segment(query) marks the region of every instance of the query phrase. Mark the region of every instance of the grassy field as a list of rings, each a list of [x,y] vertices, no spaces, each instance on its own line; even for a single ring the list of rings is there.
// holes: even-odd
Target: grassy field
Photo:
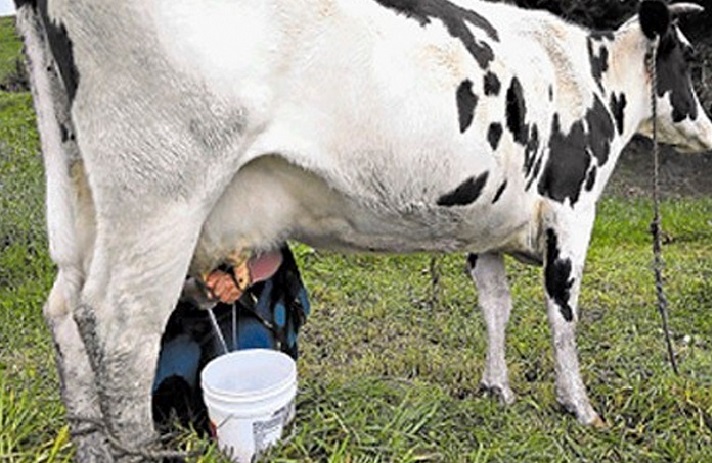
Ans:
[[[476,307],[477,297],[460,255],[442,256],[436,261],[441,283],[433,289],[429,256],[387,257],[345,256],[319,252],[300,246],[294,248],[313,300],[313,314],[302,332],[297,427],[291,439],[269,456],[273,462],[712,462],[712,198],[683,199],[663,204],[664,222],[670,240],[665,247],[667,286],[671,307],[671,324],[682,375],[677,378],[669,369],[655,304],[648,227],[651,211],[649,200],[608,197],[601,204],[583,285],[579,337],[581,367],[593,402],[610,426],[604,431],[585,428],[559,409],[554,399],[552,358],[539,269],[510,262],[514,304],[507,352],[517,403],[506,408],[479,393],[478,383],[483,367],[485,347],[484,325]],[[52,281],[54,269],[47,255],[43,219],[43,173],[29,94],[0,94],[0,462],[69,462],[72,452],[60,402],[50,336],[42,320],[41,307]],[[0,41],[3,58],[9,42],[10,22],[0,19]],[[209,444],[188,433],[184,438],[193,450]],[[212,447],[196,461],[220,462]],[[8,70],[0,57],[0,82]]]

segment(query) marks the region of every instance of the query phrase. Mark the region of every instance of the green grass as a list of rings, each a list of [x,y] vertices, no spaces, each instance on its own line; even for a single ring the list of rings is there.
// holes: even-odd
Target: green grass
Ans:
[[[583,374],[593,402],[611,427],[603,432],[583,427],[559,409],[554,399],[552,358],[539,269],[509,262],[514,308],[510,325],[507,356],[518,401],[507,409],[479,393],[478,384],[484,361],[485,332],[472,283],[465,275],[462,255],[439,256],[437,267],[442,277],[434,299],[428,255],[400,257],[345,256],[295,247],[301,270],[311,293],[314,310],[300,337],[301,352],[297,426],[290,440],[269,455],[276,462],[572,462],[712,462],[712,198],[680,200],[663,204],[664,223],[669,242],[664,248],[672,331],[682,375],[676,378],[669,369],[655,305],[648,226],[652,214],[649,200],[606,198],[601,205],[584,278],[578,339]],[[0,462],[64,462],[73,456],[59,398],[50,337],[40,311],[55,272],[47,255],[43,213],[43,175],[29,94],[0,94]],[[198,462],[220,462],[214,448],[209,448]],[[206,444],[190,434],[184,438],[192,449]]]
[[[0,82],[4,81],[4,77],[15,69],[15,62],[22,47],[21,43],[17,39],[14,32],[15,29],[13,16],[0,17]]]

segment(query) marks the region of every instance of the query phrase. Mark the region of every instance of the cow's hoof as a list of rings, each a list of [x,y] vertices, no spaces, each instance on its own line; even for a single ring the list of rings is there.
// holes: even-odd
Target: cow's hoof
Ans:
[[[572,404],[567,404],[559,402],[563,409],[576,417],[578,422],[584,425],[594,427],[594,428],[603,430],[608,428],[607,424],[594,410],[589,404],[585,404],[579,407],[577,407]]]
[[[605,430],[609,429],[609,427],[608,423],[601,418],[600,415],[596,414],[593,420],[587,424],[598,430]]]
[[[510,405],[514,403],[516,398],[514,393],[508,385],[504,385],[488,384],[484,382],[480,382],[480,391],[485,395],[497,398],[500,403],[504,405]]]

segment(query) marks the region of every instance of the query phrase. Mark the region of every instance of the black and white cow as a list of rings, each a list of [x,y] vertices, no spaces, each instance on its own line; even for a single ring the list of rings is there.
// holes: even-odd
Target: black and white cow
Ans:
[[[477,0],[18,0],[18,24],[26,43],[47,175],[47,208],[51,254],[60,269],[45,309],[56,343],[67,412],[103,422],[100,432],[84,433],[81,420],[73,426],[79,461],[125,460],[104,436],[108,433],[133,446],[152,436],[149,399],[161,332],[179,296],[186,272],[203,279],[215,295],[227,301],[240,294],[231,276],[213,269],[231,263],[243,289],[259,268],[269,274],[276,248],[290,238],[321,248],[370,252],[467,251],[487,325],[489,341],[483,384],[512,401],[504,355],[504,333],[511,306],[503,262],[504,253],[543,265],[547,312],[553,334],[557,399],[584,424],[599,424],[600,418],[591,406],[580,375],[574,335],[581,277],[597,202],[622,149],[634,134],[652,134],[650,54],[654,37],[659,38],[657,120],[661,140],[687,151],[712,150],[712,126],[690,85],[687,63],[693,50],[670,18],[700,6],[642,1],[639,14],[613,32],[591,32],[545,13]]]

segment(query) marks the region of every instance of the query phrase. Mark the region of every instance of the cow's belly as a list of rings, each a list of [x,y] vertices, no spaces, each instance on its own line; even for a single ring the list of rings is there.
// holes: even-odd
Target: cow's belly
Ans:
[[[318,175],[289,163],[279,156],[264,156],[251,162],[239,171],[205,223],[195,254],[192,272],[203,273],[215,267],[236,250],[250,250],[258,252],[272,248],[288,239],[300,241],[315,247],[340,251],[405,253],[423,251],[447,251],[464,250],[478,252],[495,249],[531,252],[534,207],[523,203],[530,200],[525,196],[505,193],[497,204],[492,204],[491,198],[483,193],[483,200],[467,206],[444,207],[417,197],[390,196],[383,191],[347,192],[336,188]]]

